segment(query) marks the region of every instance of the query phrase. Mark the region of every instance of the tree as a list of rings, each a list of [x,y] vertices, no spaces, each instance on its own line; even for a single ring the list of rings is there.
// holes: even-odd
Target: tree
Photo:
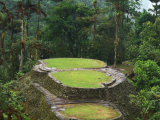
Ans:
[[[23,28],[24,30],[23,24],[24,26],[24,15],[25,11],[24,4],[23,2],[25,1],[20,2],[22,1],[18,1],[16,7],[15,5],[13,9],[17,7],[18,7],[17,11],[15,12],[17,12],[17,16],[19,16],[19,12],[21,12],[21,16],[22,22],[21,20],[22,24],[21,29],[22,30],[22,34],[21,43],[20,44],[22,45],[21,50],[21,57],[19,69],[19,72],[23,72],[23,59],[24,51],[25,47],[23,39],[23,30],[24,32]]]
[[[41,5],[39,0],[38,3],[36,6],[36,8],[32,8],[37,14],[38,15],[37,18],[37,41],[40,34],[39,27],[39,18],[41,14],[39,13],[42,13],[46,18],[47,16],[42,10]],[[36,47],[36,61],[37,59],[37,53],[38,55],[37,51],[38,52]]]
[[[117,38],[118,28],[118,22],[120,22],[120,13],[118,12],[120,9],[120,3],[119,2],[121,1],[117,0],[111,1],[110,0],[106,0],[106,2],[112,2],[112,4],[115,8],[115,12],[116,26],[116,34],[115,37],[116,35],[115,40],[114,44],[115,42],[115,47],[114,52],[115,50],[114,64],[114,69],[116,65],[116,62],[117,58],[116,60],[117,54],[116,55],[117,50],[116,49],[118,44],[117,41],[118,36]]]
[[[144,28],[143,23],[147,21],[151,21],[149,22],[154,23],[155,21],[154,16],[152,15],[144,9],[143,8],[143,12],[141,13],[134,13],[134,16],[137,15],[136,21],[135,30],[134,34],[132,36],[128,46],[132,45],[135,44],[133,45],[138,45],[142,44],[142,42],[140,38],[140,34],[143,30]]]
[[[95,44],[95,37],[96,27],[95,29],[96,25],[96,17],[94,17],[94,34],[93,41]],[[97,0],[91,0],[93,1],[93,5],[95,10],[95,15],[97,13],[96,4],[97,4]]]
[[[22,114],[23,107],[20,106],[20,104],[26,101],[26,97],[25,96],[24,91],[18,92],[19,86],[17,81],[12,81],[7,83],[3,85],[2,84],[1,82],[0,85],[0,92],[1,90],[0,95],[0,119],[3,120],[4,120],[4,118],[3,113],[4,113],[8,116],[8,120],[12,120],[12,118],[11,116],[15,115],[14,117],[13,117],[15,120],[15,116],[16,116],[17,120],[23,120],[24,116],[25,118],[29,118],[23,113]]]
[[[160,9],[160,5],[157,5],[158,2],[160,2],[160,0],[149,0],[153,3],[156,3],[156,5],[152,5],[154,4],[151,5],[155,8],[152,10],[153,9],[148,9],[148,11],[156,12],[155,15],[156,13],[156,17],[157,19],[157,14],[160,14],[160,11],[157,11]]]
[[[5,68],[4,61],[8,59],[7,54],[9,52],[5,52],[4,45],[4,38],[6,37],[5,30],[12,29],[10,28],[9,27],[9,23],[11,23],[11,20],[13,25],[13,19],[14,17],[10,11],[8,10],[3,2],[0,2],[1,5],[2,3],[3,7],[3,8],[0,13],[1,15],[0,16],[0,20],[1,24],[0,25],[2,26],[1,29],[3,30],[1,38],[1,47],[3,58],[4,59],[0,61],[0,66],[3,61],[3,68],[4,70],[3,71],[7,70]],[[8,15],[4,15],[1,13],[6,12],[7,14]],[[12,34],[11,38],[13,41],[13,31]],[[12,79],[13,77],[13,68],[12,70]],[[12,55],[11,51],[10,52]]]
[[[93,8],[92,10],[84,6],[82,6],[78,4],[72,4],[73,1],[61,1],[57,6],[53,7],[52,6],[50,11],[48,11],[49,18],[43,19],[46,21],[48,25],[44,29],[42,32],[43,33],[42,38],[48,41],[51,40],[54,42],[52,44],[55,45],[55,50],[54,50],[57,55],[61,54],[60,58],[61,56],[65,57],[67,56],[74,57],[78,57],[80,53],[80,52],[83,48],[79,47],[82,46],[84,46],[84,44],[88,44],[88,39],[85,39],[86,35],[84,31],[82,33],[82,29],[83,30],[89,31],[87,30],[94,22],[93,18],[92,20],[91,18],[94,13],[94,12]]]
[[[155,118],[154,120],[159,118],[159,115],[156,114],[160,112],[160,103],[159,105],[160,99],[160,88],[159,86],[155,86],[153,87],[149,90],[142,90],[138,92],[138,95],[134,95],[130,94],[129,96],[131,100],[130,99],[130,103],[134,103],[141,108],[142,112],[142,116],[143,120],[148,120],[146,119],[152,120],[150,119]]]
[[[20,20],[13,20],[12,18],[12,24],[8,26],[9,32],[10,30],[12,34],[11,37],[12,42],[10,44],[10,58],[12,69],[12,81],[14,78],[14,62],[15,54],[13,54],[17,52],[13,50],[13,42],[14,44],[13,38],[13,34],[15,34],[21,32],[20,27],[21,23]]]
[[[160,26],[160,18],[157,18],[154,24],[151,22],[150,21],[143,23],[143,28],[144,28],[142,32],[139,34],[141,39],[141,41],[145,41],[152,45],[153,47],[154,45],[157,49],[160,43],[160,36],[159,38],[160,31],[159,33],[160,29],[160,28],[156,26]]]
[[[138,5],[141,5],[137,2],[139,1],[137,1],[134,3],[134,1],[131,1],[132,5],[134,5],[133,10],[131,7],[133,6],[130,6],[128,1],[130,0],[122,0],[124,1],[120,0],[104,0],[107,2],[112,2],[112,6],[113,5],[115,9],[115,13],[116,25],[116,31],[115,40],[114,44],[115,42],[115,47],[114,51],[115,51],[114,63],[114,67],[115,69],[117,58],[117,48],[119,39],[118,36],[118,29],[120,21],[120,16],[124,17],[124,12],[126,12],[126,9],[128,13],[130,12],[128,12],[130,9],[133,13],[136,7],[136,4],[135,3],[138,3]],[[123,26],[123,21],[122,24]]]
[[[134,73],[138,75],[136,78],[135,76],[136,80],[136,85],[138,90],[145,89],[149,89],[149,88],[154,86],[155,85],[160,84],[160,68],[157,64],[156,62],[149,60],[145,61],[141,61],[139,60],[135,63],[134,72]]]
[[[2,26],[1,30],[2,29],[3,30],[1,38],[1,46],[3,57],[3,59],[1,63],[0,61],[0,64],[3,62],[5,61],[5,56],[6,54],[4,48],[4,39],[6,35],[5,32],[6,29],[8,32],[7,26],[7,22],[9,24],[11,21],[10,13],[11,14],[9,10],[8,10],[3,2],[0,2],[1,5],[2,3],[3,7],[3,8],[0,13],[1,14],[0,17],[0,23],[1,21],[0,26]],[[6,12],[7,14],[8,15],[4,15],[1,13]],[[5,67],[3,63],[3,68],[5,71]]]
[[[23,42],[19,43],[22,45],[21,50],[21,59],[19,68],[19,72],[23,72],[23,58],[25,46],[23,39],[23,33],[24,29],[23,31],[24,19],[24,15],[27,15],[27,27],[26,25],[27,29],[28,32],[28,26],[29,12],[28,14],[26,10],[30,11],[30,7],[31,8],[34,10],[36,10],[36,9],[31,7],[35,6],[37,5],[31,5],[31,1],[29,0],[25,3],[23,2],[25,1],[19,2],[21,1],[18,1],[16,6],[14,8],[11,9],[14,9],[16,7],[18,7],[17,12],[17,16],[19,16],[19,12],[21,12],[22,26],[22,40],[21,41]]]
[[[133,16],[130,16],[132,17],[130,18],[135,20],[135,22],[134,26],[136,27],[137,20],[136,22],[137,18],[141,15],[141,12],[137,12],[133,13]],[[136,30],[135,31],[136,33]]]

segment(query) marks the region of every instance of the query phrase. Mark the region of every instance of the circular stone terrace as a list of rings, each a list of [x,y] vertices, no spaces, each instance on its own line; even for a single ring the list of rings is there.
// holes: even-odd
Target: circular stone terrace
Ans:
[[[65,106],[66,103],[58,107],[60,105],[55,105],[51,107],[52,111],[55,115],[61,119],[66,118],[64,117],[71,118],[76,118],[78,119],[85,118],[85,114],[80,117],[82,118],[78,118],[75,116],[79,116],[78,113],[72,114],[68,114],[70,113],[66,111],[71,111],[77,107],[73,107],[74,103],[77,106],[79,102],[76,102],[81,100],[86,104],[87,99],[88,101],[92,101],[87,103],[91,103],[96,100],[98,100],[95,105],[99,105],[99,108],[100,111],[107,113],[106,111],[107,109],[111,111],[112,109],[112,113],[115,113],[110,116],[109,113],[103,116],[99,116],[102,117],[101,119],[120,120],[122,119],[122,115],[120,111],[116,108],[114,108],[107,103],[108,104],[102,104],[104,103],[99,104],[101,100],[109,100],[110,95],[109,90],[110,89],[112,94],[112,88],[118,85],[124,81],[126,80],[126,79],[125,75],[116,70],[109,68],[107,68],[107,64],[105,62],[98,60],[91,59],[73,58],[54,58],[56,59],[51,59],[39,60],[37,64],[33,68],[31,77],[35,74],[39,76],[42,76],[47,75],[47,77],[42,81],[34,81],[38,83],[43,83],[43,87],[45,88],[55,95],[60,100],[64,100],[63,102],[68,100],[71,101],[76,101],[72,103],[72,105],[68,104],[69,108]],[[91,107],[87,107],[89,108],[85,110],[89,113]],[[95,114],[99,112],[98,111],[94,110]],[[89,116],[94,118],[94,116]],[[62,102],[57,102],[57,103],[61,103]],[[101,108],[100,107],[102,107],[103,105],[103,109]],[[106,108],[104,108],[105,105]]]
[[[59,70],[66,70],[66,69],[68,70],[78,68],[100,68],[105,67],[108,65],[104,62],[99,60],[92,59],[80,58],[56,58],[52,59],[46,59],[41,61],[45,63],[45,67],[53,68],[57,68]]]

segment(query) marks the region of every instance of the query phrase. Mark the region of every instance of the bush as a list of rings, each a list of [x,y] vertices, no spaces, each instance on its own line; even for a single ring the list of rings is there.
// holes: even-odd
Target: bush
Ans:
[[[138,55],[138,45],[132,45],[127,48],[128,58],[131,59],[136,58]]]
[[[19,87],[18,82],[14,80],[14,81],[9,82],[3,85],[2,84],[1,82],[0,85],[0,110],[2,110],[2,113],[4,118],[9,118],[9,116],[13,118],[12,120],[17,120],[17,117],[16,116],[23,118],[25,118],[25,120],[30,120],[30,119],[27,115],[23,113],[23,107],[21,107],[21,104],[27,100],[25,96],[24,91],[19,92],[16,90],[14,89],[17,89]],[[8,112],[11,112],[11,114],[8,114]],[[2,116],[0,116],[0,118],[1,120]],[[14,111],[13,113],[10,111]]]
[[[138,60],[144,61],[149,60],[149,59],[154,61],[157,62],[158,65],[160,65],[160,50],[159,49],[155,49],[155,47],[151,45],[147,42],[145,42],[144,40],[143,45],[141,45],[138,51],[139,51],[137,59]]]
[[[141,108],[142,112],[141,112],[143,120],[159,120],[160,116],[160,106],[159,102],[160,98],[160,88],[159,86],[155,86],[153,87],[148,90],[141,90],[137,93],[139,94],[137,95],[130,94],[129,96],[131,100],[130,103],[134,103]],[[135,119],[138,120],[142,120],[139,118]]]
[[[18,72],[17,72],[15,76],[16,78],[17,79],[22,76],[24,75],[24,73]]]
[[[160,68],[156,63],[156,62],[150,60],[146,61],[142,61],[138,60],[135,64],[134,71],[135,74],[137,74],[139,75],[135,77],[137,82],[136,83],[137,88],[138,90],[143,89],[147,89],[154,86],[155,85],[160,84]]]

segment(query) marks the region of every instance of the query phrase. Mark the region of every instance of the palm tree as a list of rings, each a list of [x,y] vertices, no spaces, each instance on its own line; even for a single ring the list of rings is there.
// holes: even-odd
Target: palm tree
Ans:
[[[11,39],[12,41],[10,45],[10,56],[12,57],[10,57],[12,69],[12,79],[13,81],[14,71],[14,53],[12,45],[14,41],[13,40],[13,34],[15,34],[21,32],[20,28],[21,22],[20,20],[14,20],[13,21],[14,17],[11,13],[12,23],[12,24],[8,26],[9,31],[11,31],[12,35],[11,34]]]
[[[39,0],[38,3],[39,4],[33,5],[30,6],[32,10],[34,10],[37,14],[37,41],[39,38],[40,33],[39,28],[39,19],[41,15],[41,13],[46,17],[48,16],[45,14],[46,13],[42,11],[42,8]],[[36,48],[36,59],[37,61],[37,56],[38,52],[37,54],[38,50],[38,45]]]
[[[20,17],[22,20],[22,27],[21,25],[22,33],[22,37],[20,45],[21,44],[22,45],[21,50],[21,57],[19,69],[19,72],[23,72],[23,58],[25,46],[23,39],[23,35],[24,23],[24,15],[27,15],[27,36],[28,34],[28,22],[29,16],[28,12],[30,9],[30,7],[32,7],[30,0],[28,0],[25,4],[24,1],[20,2],[22,1],[18,1],[16,6],[13,6],[15,7],[11,9],[13,9],[17,7],[18,7],[17,11],[15,12],[17,13],[16,16],[20,16]],[[21,17],[19,13],[19,12],[21,12]]]
[[[147,10],[150,11],[154,12],[155,10],[156,14],[156,19],[157,17],[158,12],[159,13],[158,9],[160,9],[160,5],[157,5],[158,2],[160,2],[160,0],[149,0],[153,3],[156,3],[156,5],[152,7],[154,7],[154,10],[150,9]]]
[[[3,61],[4,63],[5,60],[5,57],[6,53],[4,51],[4,39],[6,35],[5,32],[6,30],[9,34],[9,32],[7,28],[8,24],[11,22],[11,18],[10,14],[11,14],[7,8],[6,7],[4,3],[2,2],[0,2],[1,5],[2,3],[3,7],[3,8],[0,13],[1,15],[0,16],[0,24],[2,31],[1,39],[0,44],[3,56],[3,60],[2,59],[0,63],[1,65]],[[3,69],[5,70],[5,67],[3,63]],[[1,14],[4,13],[5,12],[8,14]]]

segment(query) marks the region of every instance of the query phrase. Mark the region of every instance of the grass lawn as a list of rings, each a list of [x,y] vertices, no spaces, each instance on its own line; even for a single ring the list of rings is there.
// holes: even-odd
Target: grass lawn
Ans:
[[[83,104],[79,104],[69,108],[66,108],[65,111],[60,111],[60,113],[66,117],[76,117],[78,119],[83,119],[87,120],[94,119],[110,119],[115,118],[121,115],[115,110],[109,107],[102,106],[97,104],[85,103],[87,104],[81,103]]]
[[[97,60],[90,59],[76,58],[59,58],[55,59],[41,60],[48,63],[46,66],[47,67],[52,67],[62,70],[66,69],[79,68],[91,68],[104,67],[105,65],[105,63],[101,61]]]
[[[136,62],[126,62],[126,64],[128,64],[132,65]]]
[[[112,77],[108,76],[106,76],[106,73],[104,73],[92,70],[78,70],[74,71],[70,71],[58,72],[52,74],[52,76],[58,80],[59,80],[65,85],[73,87],[77,87],[90,88],[97,88],[102,87],[97,83],[107,82],[111,81]]]
[[[121,64],[120,65],[116,65],[116,68],[120,68],[124,69],[128,71],[133,70],[134,66],[129,65],[125,65]]]

